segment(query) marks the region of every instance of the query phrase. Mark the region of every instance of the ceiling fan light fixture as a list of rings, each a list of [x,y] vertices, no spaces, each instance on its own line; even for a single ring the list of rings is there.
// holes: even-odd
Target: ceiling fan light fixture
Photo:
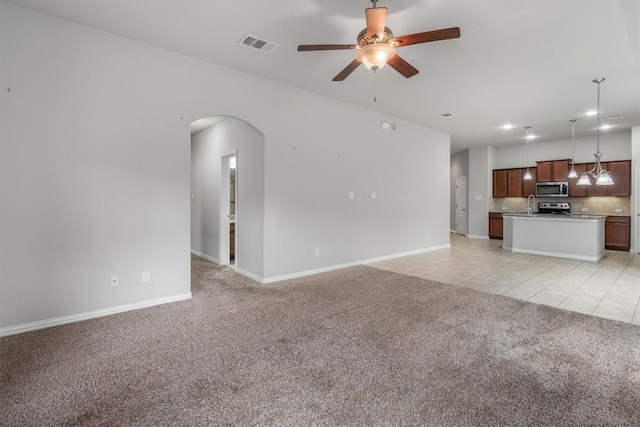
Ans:
[[[387,61],[395,55],[396,51],[394,47],[387,44],[373,43],[375,44],[370,44],[357,49],[355,54],[355,58],[364,64],[365,67],[375,72],[386,65]]]

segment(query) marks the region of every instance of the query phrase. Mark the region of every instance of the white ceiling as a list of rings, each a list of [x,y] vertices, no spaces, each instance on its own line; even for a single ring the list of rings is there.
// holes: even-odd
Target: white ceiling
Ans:
[[[601,117],[622,112],[623,118],[601,121],[613,126],[603,133],[624,131],[640,123],[640,0],[378,0],[378,7],[389,7],[387,23],[396,36],[455,26],[461,28],[461,38],[404,47],[397,52],[421,72],[407,80],[388,66],[375,74],[361,66],[343,82],[331,82],[332,78],[353,59],[351,51],[296,52],[297,44],[355,43],[358,32],[365,27],[364,9],[371,6],[370,0],[263,0],[227,1],[203,0],[10,0],[15,4],[142,42],[208,61],[425,125],[451,133],[453,153],[469,147],[488,144],[498,146],[524,143],[524,125],[530,125],[537,142],[570,138],[570,119],[577,116],[576,137],[595,135],[596,119],[583,114],[596,107],[596,85],[590,82],[595,78],[606,77],[601,86]],[[247,33],[280,45],[269,54],[238,44]],[[516,127],[507,131],[499,127],[509,122]],[[454,113],[451,118],[440,118],[441,113]]]

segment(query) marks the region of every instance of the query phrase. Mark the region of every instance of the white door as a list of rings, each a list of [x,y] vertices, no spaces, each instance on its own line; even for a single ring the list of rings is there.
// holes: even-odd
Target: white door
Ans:
[[[467,177],[456,177],[455,200],[455,230],[457,234],[466,235],[467,233]]]

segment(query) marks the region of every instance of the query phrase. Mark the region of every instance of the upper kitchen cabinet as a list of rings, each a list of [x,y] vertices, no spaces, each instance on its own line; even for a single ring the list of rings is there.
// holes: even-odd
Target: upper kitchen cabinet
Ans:
[[[608,162],[607,170],[608,170],[614,182],[614,185],[608,186],[608,196],[617,196],[626,197],[631,195],[631,163],[630,159],[625,161],[616,161]]]
[[[507,169],[493,170],[493,198],[516,197],[523,197],[523,177],[526,169],[520,168],[513,169]]]
[[[523,197],[523,183],[524,169],[507,169],[507,197]]]
[[[557,160],[553,161],[545,161],[537,162],[537,182],[560,182],[567,181],[569,170],[569,160]]]
[[[507,172],[506,168],[501,170],[493,170],[493,198],[502,198],[507,197]]]
[[[608,186],[596,185],[594,178],[590,176],[591,181],[592,185],[587,186],[587,197],[597,197],[608,196],[609,190]],[[586,166],[588,171],[593,170],[595,163],[588,163]],[[601,162],[602,167],[608,171],[608,164],[604,162]]]
[[[595,179],[590,175],[592,185],[584,186],[578,186],[577,183],[580,176],[583,172],[590,171],[594,168],[595,163],[581,164],[575,164],[575,169],[579,177],[576,178],[569,180],[569,197],[601,197],[610,196],[629,197],[631,194],[631,160],[626,160],[622,161],[602,162],[602,168],[610,172],[614,185],[603,186],[595,185]]]
[[[537,167],[529,168],[532,178],[531,180],[523,180],[523,187],[522,196],[527,197],[530,195],[535,195],[535,184],[537,181]],[[526,168],[522,169],[524,175]]]
[[[577,178],[568,179],[569,183],[569,197],[587,197],[588,193],[588,186],[580,185],[576,185],[581,175],[588,170],[587,168],[587,164],[581,163],[583,164],[574,164],[574,168],[578,176]]]

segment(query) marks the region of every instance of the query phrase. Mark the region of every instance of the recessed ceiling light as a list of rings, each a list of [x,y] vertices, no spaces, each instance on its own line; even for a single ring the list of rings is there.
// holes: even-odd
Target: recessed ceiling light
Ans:
[[[591,110],[585,113],[586,116],[593,116],[597,115],[597,111]]]
[[[535,139],[537,136],[532,134],[531,133],[528,137],[529,140]]]
[[[513,126],[515,125],[510,124],[506,124],[502,126],[501,125],[501,129],[505,130],[509,130],[515,127]]]
[[[612,128],[612,125],[606,124],[605,125],[601,125],[600,128],[602,130],[606,130]]]

